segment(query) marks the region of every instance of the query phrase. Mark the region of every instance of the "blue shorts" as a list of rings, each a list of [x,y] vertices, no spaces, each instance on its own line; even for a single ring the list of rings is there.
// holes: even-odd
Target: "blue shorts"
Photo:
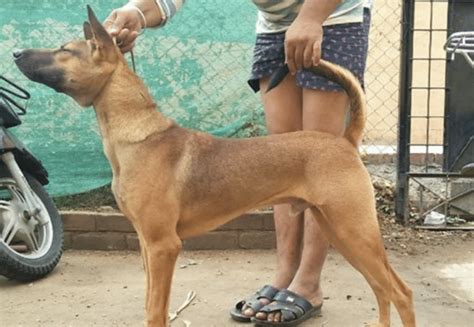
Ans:
[[[361,23],[355,23],[332,25],[323,27],[323,37],[321,58],[344,67],[351,71],[359,80],[362,86],[364,86],[364,74],[366,63],[368,47],[368,40],[370,24],[370,12],[367,8],[364,12],[364,21]],[[262,77],[269,77],[280,67],[285,64],[284,47],[285,32],[280,33],[264,34],[257,34],[256,44],[254,50],[254,56],[250,78],[248,82],[252,89],[256,92],[260,90],[259,81]],[[296,77],[296,82],[299,87],[310,89],[315,89],[325,91],[343,91],[340,85],[326,79],[307,70],[302,70],[297,72]]]

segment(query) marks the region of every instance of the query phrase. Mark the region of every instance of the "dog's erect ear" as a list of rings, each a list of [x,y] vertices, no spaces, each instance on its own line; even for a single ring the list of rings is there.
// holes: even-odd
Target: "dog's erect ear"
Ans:
[[[93,38],[93,35],[91,27],[89,23],[90,22],[84,22],[83,25],[84,36],[86,40],[89,40]]]
[[[89,22],[91,31],[94,39],[99,47],[107,48],[112,48],[115,46],[112,37],[108,33],[103,26],[98,20],[93,11],[89,5],[87,5],[88,17]],[[87,33],[86,38],[87,40]],[[84,28],[85,30],[85,25]]]

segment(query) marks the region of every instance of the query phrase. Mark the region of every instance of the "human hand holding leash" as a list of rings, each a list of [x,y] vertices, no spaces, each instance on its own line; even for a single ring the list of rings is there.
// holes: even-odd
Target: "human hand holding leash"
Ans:
[[[163,15],[160,9],[153,0],[132,0],[125,5],[112,11],[103,24],[106,29],[111,36],[116,38],[116,42],[123,54],[131,50],[134,46],[138,35],[146,28],[160,25]]]

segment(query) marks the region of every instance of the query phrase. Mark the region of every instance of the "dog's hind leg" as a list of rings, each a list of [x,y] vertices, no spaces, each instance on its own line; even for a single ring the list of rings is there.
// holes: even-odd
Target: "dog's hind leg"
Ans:
[[[372,241],[362,242],[367,235],[360,236],[358,231],[354,233],[350,231],[350,226],[339,227],[350,223],[347,222],[335,224],[333,219],[341,219],[341,217],[335,217],[329,214],[327,208],[311,209],[320,212],[320,216],[315,213],[321,228],[332,245],[347,259],[350,264],[360,272],[365,277],[376,296],[379,309],[379,326],[390,326],[390,283],[388,271],[384,263],[384,254]],[[339,214],[348,214],[342,212]],[[337,230],[340,228],[344,230]]]
[[[342,190],[339,195],[336,202],[329,205],[323,205],[318,208],[322,215],[318,215],[318,221],[327,238],[346,259],[365,277],[376,296],[379,308],[379,322],[377,326],[390,326],[390,302],[394,302],[399,310],[403,324],[408,327],[414,327],[415,323],[411,293],[406,285],[402,286],[394,277],[393,271],[388,262],[380,233],[376,216],[374,200],[371,193],[365,196],[358,193],[349,194]]]
[[[404,325],[409,326],[415,326],[415,318],[413,300],[412,291],[407,285],[390,266],[390,277],[392,280],[392,284],[397,286],[394,291],[393,296],[393,302],[399,314],[402,318]]]

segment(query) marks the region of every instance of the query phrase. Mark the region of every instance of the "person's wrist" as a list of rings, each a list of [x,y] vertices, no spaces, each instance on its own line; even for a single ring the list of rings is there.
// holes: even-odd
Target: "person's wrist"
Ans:
[[[145,30],[148,25],[147,22],[145,15],[141,9],[132,3],[128,3],[122,7],[125,10],[131,10],[136,16],[137,21],[139,22],[140,30],[137,31],[139,32]]]
[[[306,25],[311,25],[320,27],[324,24],[325,18],[321,15],[310,13],[302,13],[295,18],[295,22],[302,23]]]
[[[156,27],[161,25],[163,18],[163,14],[160,8],[156,4],[156,0],[131,0],[125,6],[129,5],[133,6],[139,10],[140,10],[144,17],[147,25],[143,28],[152,27]]]

